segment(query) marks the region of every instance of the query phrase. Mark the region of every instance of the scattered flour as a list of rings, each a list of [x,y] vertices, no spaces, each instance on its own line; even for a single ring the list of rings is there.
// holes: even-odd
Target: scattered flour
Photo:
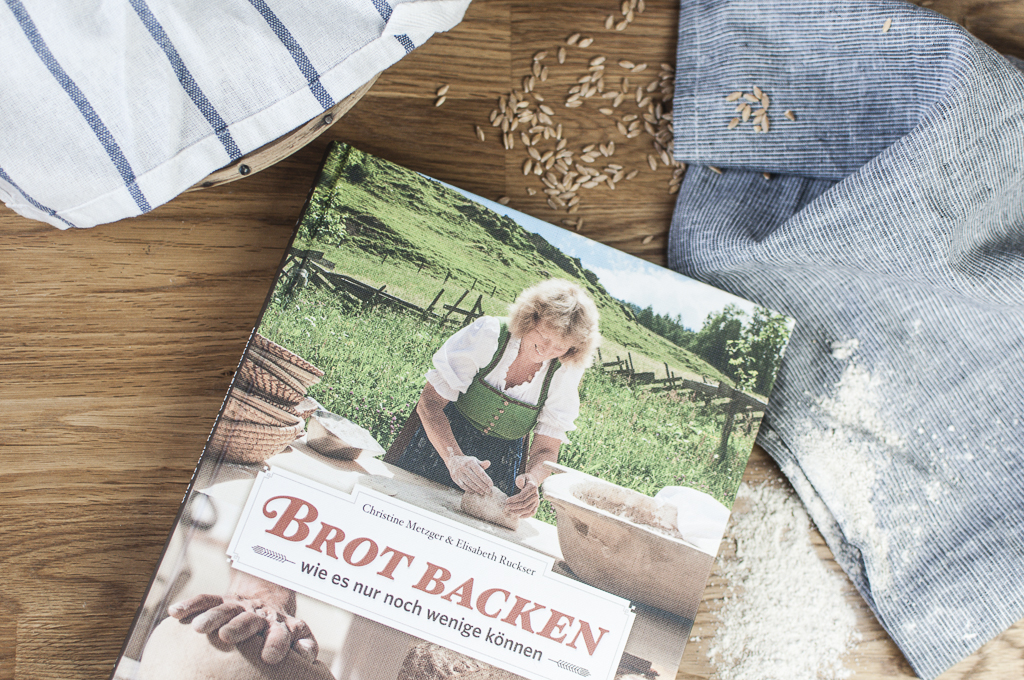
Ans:
[[[854,354],[859,347],[859,342],[856,338],[843,341],[835,341],[831,343],[831,355],[838,360],[847,360]]]
[[[811,542],[809,517],[800,502],[786,491],[769,485],[753,487],[744,484],[739,489],[731,534],[736,546],[735,557],[724,562],[721,571],[730,584],[724,604],[717,614],[721,624],[708,652],[720,680],[839,680],[853,673],[842,664],[842,657],[860,641],[855,613],[843,596],[844,579],[827,568],[818,557]]]
[[[838,358],[836,347],[841,344],[843,360],[848,362],[831,396],[817,399],[810,409],[814,417],[805,422],[799,434],[795,449],[816,454],[803,456],[801,462],[804,474],[819,496],[829,499],[829,509],[849,542],[861,550],[873,591],[886,589],[892,581],[888,557],[890,537],[879,525],[872,502],[875,485],[881,471],[889,465],[891,451],[905,449],[906,441],[893,428],[882,394],[887,381],[883,375],[873,373],[856,363],[852,355],[860,343],[855,339],[833,344],[832,356]]]

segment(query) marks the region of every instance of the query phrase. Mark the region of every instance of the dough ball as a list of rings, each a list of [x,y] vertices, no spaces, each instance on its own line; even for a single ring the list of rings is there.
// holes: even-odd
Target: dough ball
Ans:
[[[198,633],[190,625],[168,617],[154,630],[145,647],[139,670],[139,680],[334,680],[327,667],[321,662],[310,663],[292,650],[283,661],[274,665],[267,664],[260,658],[263,642],[263,636],[255,636],[236,646],[222,642],[217,636]]]
[[[492,486],[489,494],[478,494],[468,491],[463,494],[460,507],[463,512],[486,521],[505,527],[513,531],[518,529],[519,517],[507,514],[504,509],[508,496],[496,486]]]

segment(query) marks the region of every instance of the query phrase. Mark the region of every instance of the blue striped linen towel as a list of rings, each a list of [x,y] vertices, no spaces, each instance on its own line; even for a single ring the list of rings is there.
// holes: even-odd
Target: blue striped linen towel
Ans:
[[[818,0],[682,0],[674,108],[674,155],[689,164],[670,229],[669,261],[673,268],[794,317],[797,322],[758,440],[792,482],[836,557],[919,676],[931,679],[1024,615],[1024,158],[1024,80],[1016,59],[1006,59],[933,11],[895,0],[867,0],[840,4]],[[752,120],[728,130],[735,104],[724,101],[732,91],[751,92],[755,85],[769,95],[770,130],[754,133]]]
[[[17,213],[60,227],[88,227],[144,213],[176,196],[205,176],[321,114],[436,33],[450,29],[461,20],[470,0],[258,0],[179,3],[168,0],[0,0],[0,139],[0,198]]]

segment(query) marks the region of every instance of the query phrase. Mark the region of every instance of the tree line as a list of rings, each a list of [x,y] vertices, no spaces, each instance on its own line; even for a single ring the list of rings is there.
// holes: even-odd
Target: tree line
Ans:
[[[736,305],[730,304],[721,310],[709,313],[700,330],[695,331],[684,326],[680,315],[672,316],[654,313],[652,306],[643,309],[633,303],[623,302],[624,307],[630,311],[638,323],[676,345],[695,354],[733,380],[740,389],[767,396],[771,390],[790,331],[789,320],[784,316],[758,305],[750,316]]]

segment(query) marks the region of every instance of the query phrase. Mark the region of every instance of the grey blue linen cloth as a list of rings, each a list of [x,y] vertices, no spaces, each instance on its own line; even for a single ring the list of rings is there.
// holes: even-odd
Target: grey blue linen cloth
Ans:
[[[823,0],[682,0],[674,109],[675,157],[692,164],[680,191],[669,240],[671,267],[796,318],[797,322],[758,442],[780,463],[847,573],[921,678],[933,678],[1024,615],[1024,168],[1024,78],[1016,65],[932,11],[894,0],[869,0],[839,4]],[[751,92],[754,85],[770,96],[768,133],[754,132],[752,120],[727,130],[736,104],[724,101],[732,91]]]
[[[62,0],[0,0],[0,198],[14,211],[60,228],[88,227],[144,213],[164,203],[213,172],[322,114],[439,31],[446,31],[461,21],[470,0],[271,0],[180,2],[169,0],[113,0],[81,2]]]

